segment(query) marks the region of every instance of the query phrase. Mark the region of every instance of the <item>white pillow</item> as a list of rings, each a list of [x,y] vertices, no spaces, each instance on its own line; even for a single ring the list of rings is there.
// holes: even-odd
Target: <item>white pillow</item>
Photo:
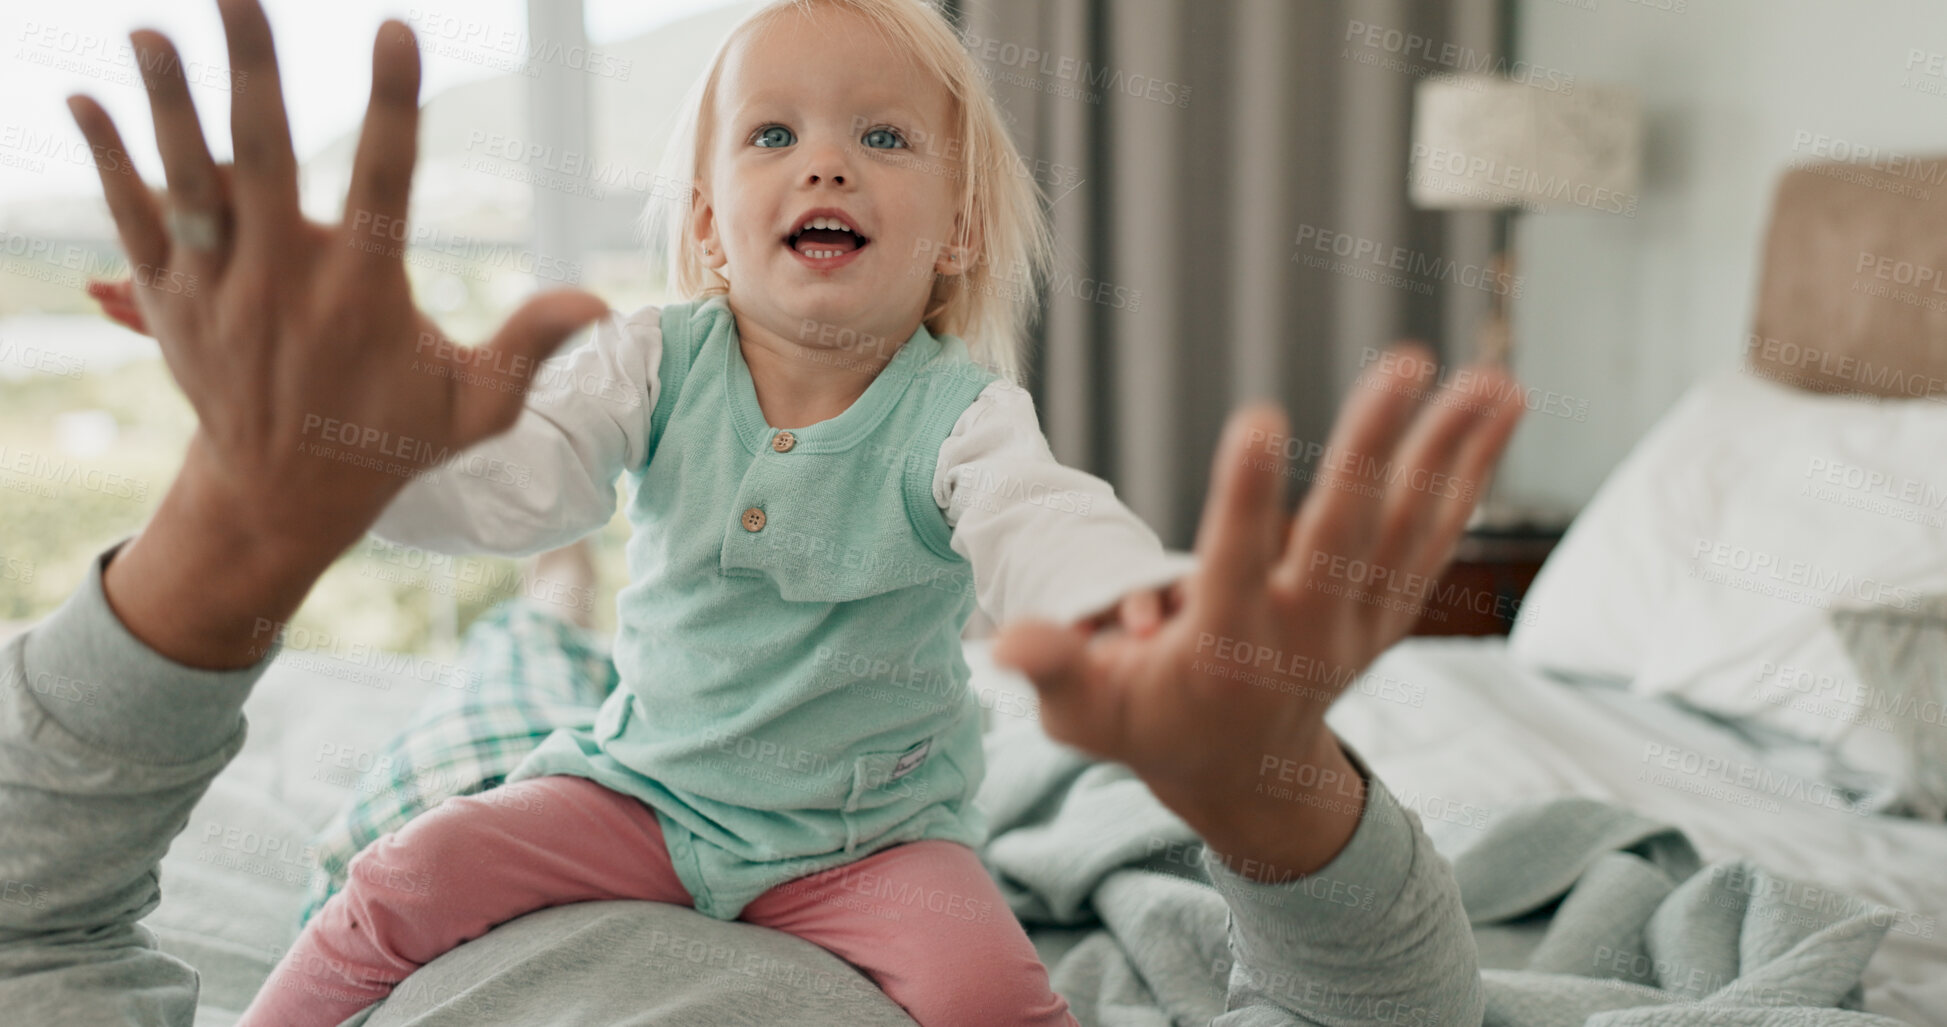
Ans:
[[[1606,479],[1545,562],[1525,596],[1510,639],[1511,654],[1526,665],[1575,676],[1631,681],[1640,671],[1657,617],[1680,583],[1680,554],[1702,524],[1703,503],[1699,494],[1713,483],[1697,460],[1696,440],[1710,436],[1714,417],[1707,385],[1688,392],[1645,436]]]
[[[1701,708],[1835,745],[1871,712],[1857,703],[1834,702],[1835,694],[1858,691],[1855,671],[1828,614],[1839,608],[1916,608],[1925,593],[1947,591],[1947,404],[1811,394],[1766,381],[1740,369],[1721,373],[1692,388],[1607,481],[1539,575],[1511,643],[1517,659],[1546,669],[1630,680],[1635,691],[1677,696]]]

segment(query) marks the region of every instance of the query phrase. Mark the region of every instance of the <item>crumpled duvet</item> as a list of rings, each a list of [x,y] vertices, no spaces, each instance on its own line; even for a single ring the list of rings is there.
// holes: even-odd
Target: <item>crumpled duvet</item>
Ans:
[[[1888,912],[1815,886],[1776,877],[1746,861],[1706,865],[1680,830],[1592,799],[1560,799],[1502,810],[1466,847],[1441,848],[1452,863],[1485,965],[1488,1026],[1563,1027],[1897,1027],[1900,1021],[1860,1012],[1862,972],[1890,925]],[[1144,1027],[1206,1023],[1223,1012],[1229,964],[1225,904],[1205,878],[1195,836],[1124,767],[1090,760],[1033,729],[989,735],[988,772],[978,799],[989,812],[993,833],[982,855],[1050,966],[1051,979],[1084,1027]],[[1413,1021],[1414,1010],[1347,1007],[1333,1022],[1441,1027]]]

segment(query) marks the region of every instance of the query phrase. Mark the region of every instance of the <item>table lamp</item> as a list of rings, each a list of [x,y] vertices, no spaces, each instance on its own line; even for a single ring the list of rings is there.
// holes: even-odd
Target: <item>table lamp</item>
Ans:
[[[1416,208],[1443,210],[1495,210],[1497,252],[1490,267],[1498,283],[1514,282],[1513,221],[1516,214],[1579,210],[1634,216],[1643,131],[1637,95],[1627,88],[1550,80],[1553,89],[1486,74],[1436,75],[1417,87],[1409,177],[1410,197]],[[1499,288],[1477,341],[1480,358],[1506,366],[1513,355],[1509,288]]]

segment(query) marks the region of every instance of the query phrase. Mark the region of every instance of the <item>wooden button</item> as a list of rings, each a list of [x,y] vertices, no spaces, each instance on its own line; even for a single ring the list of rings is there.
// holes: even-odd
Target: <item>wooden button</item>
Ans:
[[[761,508],[752,507],[743,512],[742,519],[742,525],[748,532],[756,532],[761,530],[766,522],[766,515]]]
[[[782,453],[790,451],[794,447],[796,440],[794,434],[789,431],[780,431],[773,436],[773,449],[777,452]]]

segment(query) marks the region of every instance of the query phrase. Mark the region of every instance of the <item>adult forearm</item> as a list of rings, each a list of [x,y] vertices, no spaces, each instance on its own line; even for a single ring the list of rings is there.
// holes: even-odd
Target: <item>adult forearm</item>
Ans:
[[[263,667],[231,671],[197,670],[161,657],[128,632],[107,607],[98,558],[74,595],[55,613],[0,648],[0,1007],[5,1023],[189,1024],[194,1016],[198,982],[192,968],[156,950],[154,938],[136,925],[158,902],[157,865],[213,778],[244,746],[243,703]]]
[[[1277,1024],[1380,1023],[1472,1027],[1483,1020],[1484,997],[1475,945],[1455,877],[1416,821],[1379,780],[1360,773],[1367,799],[1353,836],[1330,862],[1289,883],[1263,883],[1247,878],[1211,851],[1210,879],[1230,908],[1229,949],[1233,962],[1225,1015],[1217,1018],[1216,1027]]]
[[[1252,761],[1257,771],[1250,780],[1241,779],[1215,795],[1208,792],[1177,798],[1157,793],[1205,842],[1211,854],[1240,876],[1253,882],[1282,883],[1310,874],[1332,862],[1351,840],[1365,813],[1367,793],[1365,778],[1328,729],[1287,751],[1259,753]]]
[[[308,531],[266,516],[261,499],[227,486],[210,464],[199,441],[188,449],[183,467],[148,525],[116,554],[104,572],[103,588],[111,609],[129,632],[159,654],[191,668],[230,669],[253,665],[264,657],[282,625],[297,608],[320,575],[365,526],[346,526],[332,532]]]

